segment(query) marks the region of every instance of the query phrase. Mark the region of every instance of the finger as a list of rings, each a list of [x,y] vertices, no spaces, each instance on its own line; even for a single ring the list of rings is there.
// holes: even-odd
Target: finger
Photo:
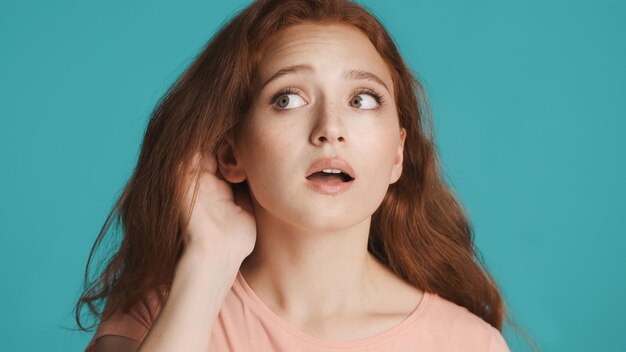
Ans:
[[[226,182],[226,181],[219,168],[218,167],[215,173],[215,175],[217,178]]]
[[[237,184],[232,184],[234,203],[246,210],[249,214],[254,214],[252,206],[252,202],[251,197],[249,193],[248,187],[246,182],[242,182]]]
[[[214,165],[215,169],[214,174],[218,179],[223,180],[226,182],[228,182],[222,174],[218,164],[218,159],[219,147],[218,150],[215,151],[212,156],[213,160],[210,162],[214,162],[216,164]]]
[[[202,171],[212,173],[210,174],[215,174],[217,170],[217,160],[215,154],[209,153],[203,159],[203,167]]]
[[[202,172],[208,172],[214,175],[217,168],[217,161],[214,155],[208,154],[210,155],[204,155],[198,151],[193,154],[193,155],[189,163],[187,171],[189,173],[195,173],[200,166]]]
[[[188,172],[193,172],[193,170],[196,170],[201,161],[202,157],[200,152],[195,152],[190,162]]]

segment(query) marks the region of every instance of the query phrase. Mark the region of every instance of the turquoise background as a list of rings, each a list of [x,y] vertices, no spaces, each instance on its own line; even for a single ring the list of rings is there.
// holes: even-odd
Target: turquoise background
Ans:
[[[438,143],[446,176],[466,207],[475,228],[477,246],[499,284],[515,318],[546,351],[625,351],[626,343],[623,338],[626,289],[626,200],[626,122],[626,3],[621,1],[502,1],[371,1],[363,1],[387,26],[409,64],[421,78],[430,97]],[[88,252],[110,209],[134,167],[149,114],[160,97],[186,67],[218,27],[249,1],[49,1],[1,0],[0,11],[0,275],[2,279],[0,327],[3,351],[80,351],[93,335],[63,329],[74,325],[72,309],[80,291]],[[506,329],[505,335],[513,352],[530,350]]]

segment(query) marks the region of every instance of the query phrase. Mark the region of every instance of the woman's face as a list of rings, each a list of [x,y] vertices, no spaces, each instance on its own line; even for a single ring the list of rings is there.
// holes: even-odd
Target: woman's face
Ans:
[[[390,185],[399,179],[402,169],[402,154],[406,130],[400,128],[395,104],[392,80],[385,63],[367,37],[355,28],[342,25],[299,24],[286,29],[265,46],[255,82],[257,88],[249,113],[241,131],[240,140],[236,141],[235,157],[246,176],[256,214],[267,214],[298,227],[316,230],[339,230],[367,220],[380,205]],[[314,161],[324,158],[340,158],[349,164],[354,172],[354,178],[347,190],[338,194],[329,194],[317,191],[309,182],[307,171]],[[278,71],[299,64],[299,69],[284,71],[282,75],[274,76]]]

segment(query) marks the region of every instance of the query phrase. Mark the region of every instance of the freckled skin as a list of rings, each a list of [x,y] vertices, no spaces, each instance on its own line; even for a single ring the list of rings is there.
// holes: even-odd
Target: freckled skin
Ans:
[[[394,104],[392,80],[384,62],[366,36],[352,27],[340,25],[324,26],[304,24],[289,28],[267,47],[260,65],[259,77],[262,82],[281,68],[289,65],[307,63],[317,69],[313,74],[305,72],[284,76],[272,82],[256,95],[243,138],[239,145],[238,155],[252,191],[255,209],[261,207],[268,212],[254,212],[276,218],[291,225],[320,230],[340,229],[365,221],[381,203],[389,185],[397,180],[402,169],[396,164],[401,141],[401,135],[396,108]],[[357,173],[355,182],[349,192],[336,196],[321,195],[309,189],[305,184],[305,171],[316,158],[337,155],[347,161]],[[340,76],[344,68],[364,69],[375,74],[383,80],[391,92],[374,82],[363,80],[346,80]],[[299,94],[288,94],[289,108],[283,111],[276,111],[285,103],[272,105],[267,104],[273,94],[286,87],[298,88]],[[356,108],[353,91],[358,88],[370,88],[382,94],[384,101],[379,110],[367,110],[378,105],[369,94],[359,94],[363,108]]]

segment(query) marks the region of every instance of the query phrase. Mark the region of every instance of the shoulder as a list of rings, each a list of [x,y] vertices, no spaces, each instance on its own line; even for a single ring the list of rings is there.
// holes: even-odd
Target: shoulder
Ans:
[[[102,313],[107,312],[106,316],[103,315],[97,329],[87,347],[85,351],[90,352],[94,351],[96,341],[105,336],[110,335],[117,336],[117,338],[110,338],[105,341],[108,344],[112,343],[118,345],[133,343],[127,340],[130,339],[140,343],[144,339],[160,312],[162,304],[161,295],[167,292],[162,287],[160,296],[157,289],[151,290],[141,297],[143,298],[133,303],[128,312],[124,310],[121,304],[115,305],[114,308],[108,300]],[[122,337],[127,339],[119,338]]]
[[[499,330],[495,328],[478,316],[474,314],[466,308],[444,298],[435,293],[430,292],[428,293],[430,301],[428,309],[424,317],[425,323],[420,325],[420,329],[426,329],[427,333],[436,339],[447,340],[447,344],[452,344],[463,350],[492,351],[508,351],[506,344]]]
[[[143,294],[141,298],[132,304],[128,312],[124,312],[122,305],[117,306],[114,312],[112,312],[111,318],[122,319],[126,319],[131,317],[143,323],[147,327],[151,326],[153,322],[157,317],[162,307],[164,294],[166,294],[164,289],[151,289],[151,290]],[[106,310],[110,309],[107,302]],[[159,295],[159,291],[161,291]]]
[[[469,311],[466,307],[461,306],[435,293],[430,292],[431,300],[431,310],[435,310],[436,314],[432,317],[436,319],[436,323],[457,326],[479,331],[482,330],[488,330],[489,324],[473,313]]]

